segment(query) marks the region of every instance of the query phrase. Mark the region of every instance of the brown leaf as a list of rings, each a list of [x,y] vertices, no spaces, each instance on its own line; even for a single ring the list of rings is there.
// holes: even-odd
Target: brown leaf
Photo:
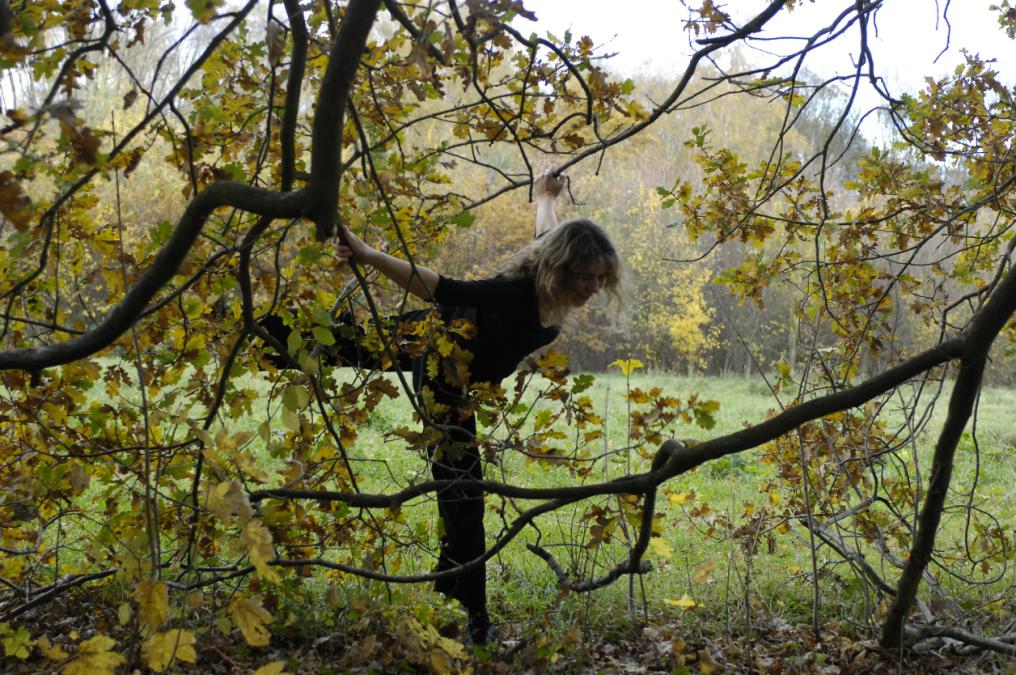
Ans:
[[[3,170],[0,174],[0,212],[15,225],[16,229],[23,230],[28,225],[31,218],[31,200],[24,192],[20,183],[12,172]]]
[[[275,67],[279,65],[285,52],[286,36],[284,27],[278,21],[270,20],[266,28],[266,42],[268,50],[268,61],[271,66]]]

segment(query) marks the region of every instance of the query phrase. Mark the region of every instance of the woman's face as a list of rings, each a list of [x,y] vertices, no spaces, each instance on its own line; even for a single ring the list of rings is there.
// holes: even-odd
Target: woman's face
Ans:
[[[570,302],[573,307],[578,308],[583,306],[605,286],[610,276],[611,267],[607,260],[601,259],[582,269],[572,279],[570,285]]]

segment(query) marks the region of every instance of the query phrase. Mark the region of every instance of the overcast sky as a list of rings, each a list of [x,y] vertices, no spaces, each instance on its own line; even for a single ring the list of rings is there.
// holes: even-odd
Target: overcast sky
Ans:
[[[910,92],[920,87],[925,75],[943,76],[962,60],[961,47],[998,59],[1002,78],[1012,82],[1016,70],[1016,45],[998,26],[995,13],[987,9],[995,0],[890,0],[877,15],[878,33],[870,42],[878,67]],[[619,55],[611,61],[616,69],[628,73],[652,69],[662,73],[682,71],[691,50],[683,26],[689,12],[676,0],[525,0],[526,7],[536,12],[539,19],[538,31],[551,30],[561,36],[569,27],[576,36],[586,34]],[[829,25],[837,12],[849,3],[830,0],[802,1],[793,12],[782,12],[770,24],[773,34],[810,34],[818,26]],[[810,70],[821,72],[849,67],[851,57],[857,54],[856,30],[842,40],[843,48],[823,50],[808,61]],[[722,5],[741,24],[766,6],[765,0],[735,0]],[[952,26],[949,50],[933,63],[947,44],[946,25],[940,14],[948,5],[947,15]],[[520,21],[515,25],[532,27],[532,22]],[[769,45],[780,52],[780,45]]]

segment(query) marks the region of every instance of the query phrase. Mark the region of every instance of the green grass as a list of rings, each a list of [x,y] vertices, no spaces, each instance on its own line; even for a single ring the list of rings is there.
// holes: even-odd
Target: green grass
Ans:
[[[634,582],[635,605],[642,606],[643,589],[651,610],[694,622],[699,615],[745,622],[744,597],[750,597],[751,613],[775,613],[802,622],[810,616],[812,597],[812,562],[806,530],[795,524],[788,533],[774,533],[772,547],[764,536],[756,553],[750,557],[739,539],[706,534],[710,517],[690,518],[688,508],[708,503],[713,515],[724,514],[737,526],[745,524],[744,504],[751,501],[760,509],[768,497],[759,493],[759,484],[773,477],[773,467],[759,462],[760,453],[756,450],[712,462],[665,485],[676,492],[695,492],[696,500],[683,509],[669,504],[664,494],[659,501],[664,520],[663,537],[672,552],[667,556],[650,552],[655,571]],[[562,600],[551,569],[523,546],[538,537],[529,530],[492,561],[490,597],[499,616],[510,620],[543,615],[551,607],[564,628],[578,620],[592,626],[628,621],[629,583],[625,579],[581,597],[573,595]],[[977,427],[980,450],[980,466],[974,459],[972,436],[965,436],[957,456],[954,485],[959,492],[969,488],[978,469],[980,484],[977,505],[995,512],[1003,523],[1011,521],[1016,482],[1013,465],[1005,460],[1014,441],[1008,418],[1016,403],[1016,391],[992,388],[982,396]],[[645,389],[655,386],[684,400],[690,394],[721,402],[714,429],[707,430],[679,423],[672,427],[673,435],[706,440],[763,421],[778,405],[762,381],[708,377],[688,377],[638,373],[630,384]],[[407,401],[386,401],[361,432],[356,447],[363,456],[387,462],[364,470],[366,490],[392,491],[392,474],[402,480],[425,478],[423,459],[384,438],[393,428],[414,423]],[[616,541],[593,550],[585,547],[580,518],[587,503],[541,518],[539,535],[567,569],[602,571],[625,557],[628,548]],[[820,595],[828,615],[856,620],[867,597],[849,569],[823,547],[818,553]],[[601,375],[588,393],[606,419],[607,447],[625,446],[627,430],[626,380],[621,375]],[[514,484],[545,487],[576,484],[576,480],[561,468],[530,463],[509,455],[499,467],[487,467],[487,476]],[[944,412],[948,391],[940,398],[938,410],[917,442],[916,452],[925,475]],[[436,509],[430,500],[406,508],[408,522],[425,530],[433,520]],[[974,589],[943,577],[943,585],[962,594],[972,605],[998,587]],[[959,541],[966,520],[947,513],[939,541]],[[688,593],[702,608],[690,611],[665,604],[664,599],[678,599]],[[489,507],[488,536],[496,534],[503,524]],[[895,582],[896,570],[882,568],[889,583]],[[900,415],[889,413],[889,426],[901,424]],[[632,470],[645,470],[647,463],[636,459]],[[500,498],[488,497],[488,506],[501,503]],[[607,497],[591,501],[603,504]]]

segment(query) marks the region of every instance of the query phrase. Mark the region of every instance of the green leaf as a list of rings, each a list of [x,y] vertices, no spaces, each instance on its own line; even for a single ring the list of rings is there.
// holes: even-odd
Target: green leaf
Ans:
[[[573,378],[572,393],[575,394],[582,392],[590,388],[595,383],[595,376],[584,373],[577,375]]]
[[[292,355],[298,353],[302,345],[302,338],[298,331],[292,331],[287,338],[287,351]]]
[[[322,326],[315,326],[312,330],[312,334],[319,343],[325,346],[331,346],[335,344],[335,338],[330,330]]]
[[[0,632],[3,636],[2,641],[5,656],[10,657],[14,657],[23,660],[29,657],[34,642],[31,638],[30,634],[26,628],[22,627],[11,630],[7,622],[0,624]]]
[[[307,246],[301,248],[298,255],[299,263],[307,265],[311,265],[317,263],[323,257],[323,253],[322,249],[316,246]]]
[[[469,211],[463,211],[451,218],[451,222],[458,227],[467,228],[473,225],[476,219],[475,215]]]

